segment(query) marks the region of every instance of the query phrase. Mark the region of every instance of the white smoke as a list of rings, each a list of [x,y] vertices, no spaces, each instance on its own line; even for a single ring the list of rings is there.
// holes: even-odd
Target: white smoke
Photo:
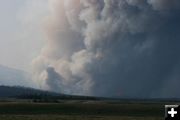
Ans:
[[[34,75],[36,80],[38,80],[42,88],[64,93],[73,94],[93,95],[104,96],[145,97],[165,96],[162,91],[166,88],[172,88],[164,83],[170,82],[172,78],[179,83],[175,77],[179,68],[176,68],[176,62],[178,65],[180,55],[176,52],[180,50],[178,45],[180,36],[178,34],[179,28],[178,26],[180,18],[176,16],[179,15],[178,9],[180,8],[179,4],[179,0],[172,0],[172,2],[168,0],[49,0],[51,11],[45,28],[47,39],[46,45],[42,50],[41,54],[37,58],[33,60]],[[179,93],[169,92],[167,96],[179,95]],[[177,70],[172,73],[175,68]]]

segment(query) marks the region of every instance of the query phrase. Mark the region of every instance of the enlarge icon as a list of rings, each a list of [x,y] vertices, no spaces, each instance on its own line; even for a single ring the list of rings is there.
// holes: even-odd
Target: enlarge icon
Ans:
[[[180,120],[180,106],[178,105],[165,105],[165,120]]]

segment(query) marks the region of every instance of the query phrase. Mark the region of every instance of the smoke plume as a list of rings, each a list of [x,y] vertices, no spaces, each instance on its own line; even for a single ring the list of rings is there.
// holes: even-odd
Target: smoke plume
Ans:
[[[34,75],[43,89],[49,89],[58,92],[71,94],[90,95],[112,97],[116,96],[121,97],[175,97],[180,96],[180,92],[178,92],[180,81],[180,30],[180,0],[49,0],[50,13],[46,21],[45,30],[47,41],[41,53],[37,58],[33,60]]]

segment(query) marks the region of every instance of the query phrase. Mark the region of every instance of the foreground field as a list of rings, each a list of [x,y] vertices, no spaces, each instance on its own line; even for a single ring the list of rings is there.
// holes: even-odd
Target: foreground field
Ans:
[[[45,115],[9,115],[11,116],[7,115],[1,115],[0,118],[0,120],[163,120],[163,118],[161,117],[130,117],[126,116],[128,117],[112,116],[72,116],[68,115],[70,116],[56,115],[47,115],[49,116]]]
[[[28,103],[18,102],[4,103],[0,103],[0,120],[163,120],[164,112],[164,106],[163,104],[155,103],[125,103],[103,102],[74,102],[70,101],[72,102],[56,103]]]

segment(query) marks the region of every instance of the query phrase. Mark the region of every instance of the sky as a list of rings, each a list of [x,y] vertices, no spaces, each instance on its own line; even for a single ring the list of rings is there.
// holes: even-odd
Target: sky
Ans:
[[[22,70],[27,71],[30,69],[30,65],[32,60],[40,51],[43,44],[44,39],[43,41],[41,26],[41,21],[43,24],[43,19],[45,19],[41,17],[47,15],[47,0],[38,0],[39,2],[35,0],[0,0],[0,20],[1,18],[0,27],[0,59],[0,64],[3,65]]]

